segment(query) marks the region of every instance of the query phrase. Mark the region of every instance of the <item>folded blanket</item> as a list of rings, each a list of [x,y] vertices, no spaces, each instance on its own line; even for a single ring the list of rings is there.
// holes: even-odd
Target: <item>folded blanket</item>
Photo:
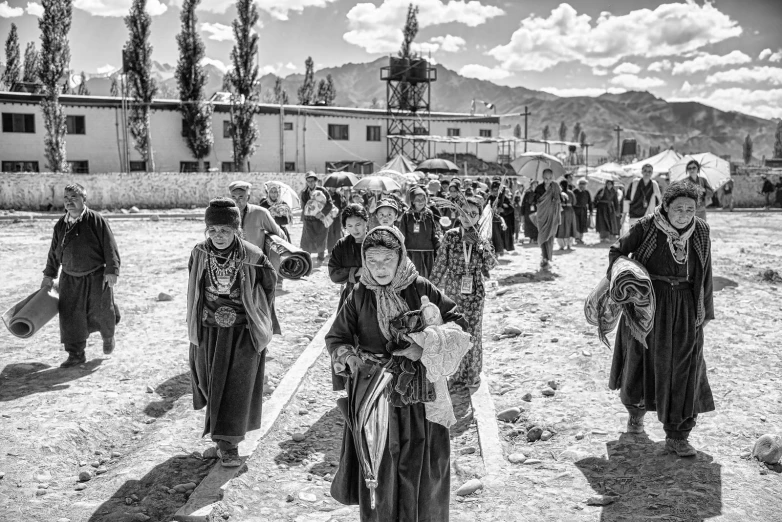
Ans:
[[[632,336],[646,348],[646,337],[652,329],[655,312],[655,298],[651,279],[645,267],[636,261],[625,257],[619,257],[611,268],[611,282],[604,277],[586,299],[584,309],[587,322],[598,328],[598,334],[602,342],[610,347],[607,337],[615,328],[622,314],[626,315],[626,322]]]

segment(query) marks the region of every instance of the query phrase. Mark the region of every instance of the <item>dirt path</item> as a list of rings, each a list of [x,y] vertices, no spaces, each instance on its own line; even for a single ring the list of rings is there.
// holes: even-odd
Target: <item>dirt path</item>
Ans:
[[[452,494],[451,521],[583,521],[690,520],[765,521],[782,520],[778,507],[782,476],[745,458],[753,442],[761,433],[782,433],[782,359],[776,341],[782,328],[781,283],[763,280],[765,270],[782,271],[782,218],[778,214],[711,214],[717,319],[707,327],[706,361],[718,411],[702,416],[690,439],[700,452],[696,459],[678,459],[662,454],[663,431],[652,414],[647,417],[648,438],[623,435],[626,414],[615,393],[606,389],[611,354],[583,319],[583,299],[605,270],[608,248],[592,245],[556,255],[553,274],[541,278],[537,271],[538,250],[527,246],[504,258],[492,278],[498,281],[487,302],[484,333],[485,367],[497,409],[520,406],[524,411],[517,423],[499,422],[505,456],[515,455],[504,482],[463,498]],[[184,277],[189,249],[200,237],[200,223],[191,221],[113,222],[126,263],[117,298],[126,314],[114,356],[104,360],[97,340],[88,349],[89,363],[82,369],[66,372],[56,369],[65,352],[59,351],[57,325],[50,325],[32,341],[24,342],[0,332],[0,443],[0,512],[25,521],[142,520],[167,521],[187,495],[167,492],[173,485],[200,480],[212,464],[192,454],[210,446],[199,438],[203,416],[191,411],[184,327]],[[342,427],[323,356],[309,373],[297,395],[248,464],[248,470],[232,482],[223,504],[230,521],[357,521],[356,508],[340,506],[328,496],[328,479],[336,470]],[[306,282],[288,283],[278,303],[286,336],[274,342],[274,373],[278,379],[321,325],[320,310],[331,312],[337,301],[337,288],[327,280],[324,267]],[[14,274],[0,296],[0,308],[8,306],[38,283],[52,223],[0,224],[0,234],[13,240],[0,243],[0,264]],[[460,423],[452,434],[452,489],[485,472],[469,403],[464,396],[456,406]],[[108,471],[91,480],[83,492],[75,492],[77,474],[95,462]],[[552,434],[548,441],[527,442],[527,431],[535,426]],[[500,338],[506,324],[520,327],[520,337]],[[588,498],[605,494],[610,506],[587,506]],[[159,291],[171,292],[173,302],[155,302]]]

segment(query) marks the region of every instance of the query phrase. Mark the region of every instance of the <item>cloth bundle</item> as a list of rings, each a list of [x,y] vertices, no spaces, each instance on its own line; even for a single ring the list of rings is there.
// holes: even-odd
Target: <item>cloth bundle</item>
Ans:
[[[3,321],[10,333],[20,338],[29,338],[58,314],[58,294],[53,290],[43,288],[34,292],[5,312],[2,316]]]
[[[265,240],[264,250],[278,274],[285,279],[297,280],[307,276],[312,272],[312,261],[309,253],[291,244],[284,239],[274,235],[267,234]]]
[[[651,332],[655,313],[655,297],[651,279],[645,267],[638,262],[623,256],[617,259],[611,269],[611,282],[606,278],[602,279],[586,299],[584,309],[587,322],[597,327],[600,339],[605,345],[610,347],[607,337],[616,327],[623,312],[627,318],[626,322],[631,335],[646,348],[646,336]]]

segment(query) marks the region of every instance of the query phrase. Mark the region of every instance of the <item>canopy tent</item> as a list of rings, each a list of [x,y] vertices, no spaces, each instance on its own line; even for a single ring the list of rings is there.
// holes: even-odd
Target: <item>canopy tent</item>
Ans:
[[[381,167],[381,171],[385,170],[389,170],[397,172],[401,174],[409,173],[415,171],[416,165],[412,161],[402,154],[398,154],[387,163]]]
[[[656,155],[624,166],[626,171],[634,176],[640,176],[643,165],[650,164],[653,168],[653,175],[656,176],[663,174],[667,174],[672,166],[680,161],[682,156],[672,149],[668,149]]]

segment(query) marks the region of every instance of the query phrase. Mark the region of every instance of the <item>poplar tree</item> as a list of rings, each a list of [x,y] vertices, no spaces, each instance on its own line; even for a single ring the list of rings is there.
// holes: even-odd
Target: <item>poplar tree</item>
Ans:
[[[111,78],[110,92],[110,96],[113,97],[119,97],[119,86],[116,75],[113,75]]]
[[[782,158],[782,119],[777,124],[775,136],[774,149],[774,158]]]
[[[561,123],[559,129],[559,140],[562,141],[566,141],[567,135],[567,127],[564,121],[561,121]]]
[[[584,130],[580,131],[579,140],[580,145],[582,148],[585,147],[585,146],[587,142],[587,136]]]
[[[513,132],[513,134],[514,138],[519,139],[522,137],[522,130],[521,125],[517,123],[514,127]]]
[[[743,144],[743,157],[745,165],[749,165],[751,163],[753,150],[753,146],[752,139],[748,133]]]
[[[575,142],[579,142],[580,136],[582,130],[580,122],[578,122],[574,125],[573,132],[573,137],[571,141]]]
[[[303,82],[297,92],[299,105],[311,105],[315,100],[315,84],[313,68],[314,70],[314,63],[311,57],[308,57],[305,62],[305,73]]]
[[[14,85],[19,82],[20,76],[20,52],[17,27],[13,22],[5,44],[5,56],[6,66],[5,70],[0,78],[0,82],[4,83],[9,91],[13,89]]]
[[[411,3],[408,8],[407,16],[405,25],[403,29],[403,41],[399,53],[399,58],[408,59],[412,58],[411,46],[419,30],[419,25],[417,19],[419,8]]]
[[[233,145],[234,168],[241,173],[245,171],[247,159],[254,154],[257,129],[254,122],[255,104],[258,100],[258,67],[253,65],[258,51],[259,36],[253,33],[253,27],[257,24],[259,17],[257,8],[253,0],[237,0],[237,17],[232,23],[235,41],[231,54],[233,68],[229,73],[228,82],[231,88],[231,130]]]
[[[205,86],[208,78],[200,63],[205,55],[205,47],[197,28],[197,17],[194,11],[201,0],[184,0],[180,17],[182,24],[181,32],[176,37],[180,53],[175,75],[179,89],[180,109],[183,119],[184,138],[194,158],[198,159],[198,171],[202,172],[204,168],[204,158],[210,154],[214,141],[211,122],[212,108],[205,100]]]
[[[542,131],[542,136],[544,141],[546,141],[549,139],[550,135],[550,130],[549,125],[545,125]]]
[[[24,60],[24,65],[22,81],[26,83],[37,83],[39,80],[39,55],[36,49],[34,42],[29,42],[25,49]]]
[[[39,21],[39,27],[41,35],[41,59],[39,75],[43,88],[44,99],[41,103],[46,134],[44,140],[45,154],[48,169],[53,172],[69,172],[69,166],[66,155],[66,117],[59,102],[60,84],[66,77],[70,60],[70,53],[68,37],[72,18],[72,0],[42,0],[43,14]]]
[[[158,90],[155,79],[151,75],[152,60],[151,59],[152,47],[149,42],[151,19],[150,15],[146,12],[146,0],[134,0],[129,13],[124,20],[129,32],[129,39],[125,47],[125,60],[129,69],[123,72],[127,74],[131,94],[133,99],[129,116],[129,129],[135,143],[135,147],[145,160],[147,171],[154,171],[155,167],[152,147],[150,121],[151,103]]]
[[[332,106],[336,98],[336,89],[333,78],[331,74],[327,74],[326,83],[326,99],[324,100],[328,106]]]
[[[273,91],[273,95],[274,103],[279,104],[288,105],[289,101],[287,92],[283,88],[282,80],[280,77],[276,77]]]

